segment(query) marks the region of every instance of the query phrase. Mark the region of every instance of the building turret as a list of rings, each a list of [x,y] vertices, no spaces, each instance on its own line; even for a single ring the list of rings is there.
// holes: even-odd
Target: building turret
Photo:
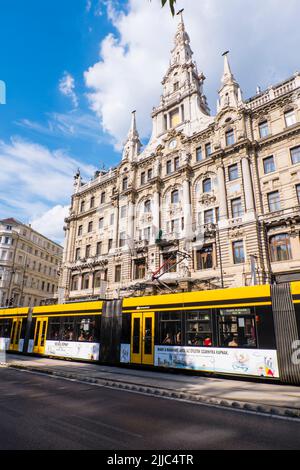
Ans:
[[[217,111],[219,112],[223,109],[227,107],[239,107],[243,103],[242,94],[241,90],[239,85],[235,79],[232,73],[228,59],[228,55],[229,51],[227,51],[223,54],[224,58],[224,69],[222,79],[221,81],[222,85],[219,91],[219,99],[217,103]]]
[[[162,81],[163,89],[159,106],[153,109],[152,117],[153,119],[153,126],[152,141],[166,133],[171,129],[177,128],[183,131],[188,135],[208,124],[210,120],[210,112],[206,98],[203,92],[203,85],[205,78],[204,74],[198,72],[196,63],[192,59],[193,53],[190,46],[190,39],[185,27],[182,15],[180,11],[180,19],[178,24],[174,42],[174,47],[171,52],[171,57],[168,69]]]
[[[136,125],[136,111],[132,112],[131,124],[127,139],[124,145],[122,160],[127,160],[131,161],[133,160],[139,155],[140,151],[142,145],[140,141],[139,136]]]

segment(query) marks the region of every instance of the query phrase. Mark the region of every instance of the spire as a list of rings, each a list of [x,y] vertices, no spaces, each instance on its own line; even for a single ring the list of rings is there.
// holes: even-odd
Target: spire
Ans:
[[[239,107],[243,102],[242,97],[242,93],[238,83],[237,83],[231,70],[228,58],[229,51],[225,51],[222,55],[224,58],[224,68],[222,77],[221,82],[221,88],[219,91],[219,99],[217,105],[217,110],[218,112],[227,107]]]
[[[187,94],[198,93],[200,105],[203,113],[209,115],[209,109],[207,105],[206,98],[203,93],[203,83],[205,79],[203,73],[198,73],[196,63],[192,60],[193,54],[190,44],[190,39],[188,34],[186,31],[183,16],[183,10],[180,10],[177,14],[179,19],[175,36],[173,49],[171,51],[171,58],[168,70],[164,77],[162,82],[163,86],[163,94],[161,100],[161,105],[165,107],[175,100],[174,98],[178,100],[182,94]]]
[[[191,60],[193,53],[190,47],[190,40],[189,36],[186,31],[184,22],[183,17],[183,9],[176,14],[179,16],[179,20],[175,37],[174,44],[175,46],[171,52],[171,64],[180,64],[182,65],[187,62]]]
[[[136,113],[135,109],[132,113],[130,129],[128,134],[127,139],[124,145],[122,161],[127,159],[131,161],[136,157],[137,157],[140,152],[141,147],[142,145],[140,141],[139,136],[137,129],[136,122]]]
[[[222,79],[222,84],[224,85],[227,83],[231,83],[234,81],[234,77],[231,71],[230,65],[229,64],[228,57],[229,51],[227,51],[222,54],[224,58],[224,69]]]

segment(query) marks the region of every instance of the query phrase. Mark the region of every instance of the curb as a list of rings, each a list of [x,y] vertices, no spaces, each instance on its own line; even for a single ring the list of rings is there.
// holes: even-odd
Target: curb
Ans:
[[[249,402],[213,397],[204,396],[194,392],[176,391],[169,389],[156,386],[154,387],[136,383],[130,383],[120,380],[112,380],[101,378],[86,377],[79,374],[69,373],[31,366],[26,366],[14,363],[10,364],[0,365],[5,367],[20,370],[27,370],[32,372],[36,372],[55,377],[76,380],[87,383],[97,384],[106,387],[113,388],[145,394],[160,397],[193,402],[201,404],[233,409],[243,411],[250,413],[255,413],[264,414],[268,416],[287,418],[300,419],[300,409],[295,409],[261,404],[257,404],[253,402]]]

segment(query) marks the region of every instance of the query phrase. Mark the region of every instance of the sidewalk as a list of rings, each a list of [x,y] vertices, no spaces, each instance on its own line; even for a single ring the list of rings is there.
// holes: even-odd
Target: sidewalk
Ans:
[[[279,385],[270,383],[260,383],[226,379],[212,378],[154,371],[129,369],[92,364],[81,363],[44,358],[37,358],[7,354],[5,367],[10,367],[40,372],[51,375],[93,383],[101,385],[166,397],[196,401],[200,403],[229,407],[263,413],[300,418],[300,387],[294,386]]]

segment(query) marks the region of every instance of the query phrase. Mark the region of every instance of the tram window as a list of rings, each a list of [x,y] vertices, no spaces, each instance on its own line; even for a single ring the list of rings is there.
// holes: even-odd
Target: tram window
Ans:
[[[140,318],[134,318],[133,321],[133,343],[132,350],[133,354],[139,354],[140,350]]]
[[[42,323],[41,321],[42,325],[42,329],[41,333],[40,346],[43,347],[45,343],[46,330],[47,326],[47,322],[45,319]]]
[[[39,338],[40,333],[41,321],[39,321],[37,322],[36,331],[34,343],[35,348],[38,344]]]
[[[20,321],[18,322],[17,323],[17,327],[15,340],[15,344],[18,345],[19,343],[21,332],[21,321]]]
[[[128,314],[123,314],[122,319],[122,328],[121,343],[128,344],[130,343],[131,339],[131,315],[127,313]]]
[[[49,340],[55,340],[57,341],[61,339],[60,336],[60,319],[58,318],[50,318],[49,320],[47,338]]]
[[[186,312],[186,345],[202,346],[207,347],[212,346],[212,332],[211,315],[209,310],[199,311]]]
[[[65,317],[63,320],[62,331],[62,335],[61,339],[64,341],[72,341],[76,340],[74,333],[74,317]]]
[[[96,324],[96,318],[94,317],[88,317],[90,318],[84,317],[77,317],[75,321],[75,329],[77,340],[77,341],[94,342],[99,339]]]
[[[257,339],[256,330],[255,315],[251,313],[251,309],[220,309],[218,316],[219,344],[220,347],[228,347],[232,348],[236,347],[243,348],[257,348]]]
[[[160,326],[159,330],[160,334],[160,344],[171,345],[182,345],[182,333],[181,335],[182,330],[181,313],[177,312],[164,312],[160,314]]]
[[[0,337],[3,338],[10,338],[11,328],[11,320],[7,319],[4,319],[0,320]]]
[[[152,318],[146,318],[145,322],[145,326],[144,353],[147,354],[152,354],[152,343],[153,333],[152,328],[153,330],[153,325]]]

